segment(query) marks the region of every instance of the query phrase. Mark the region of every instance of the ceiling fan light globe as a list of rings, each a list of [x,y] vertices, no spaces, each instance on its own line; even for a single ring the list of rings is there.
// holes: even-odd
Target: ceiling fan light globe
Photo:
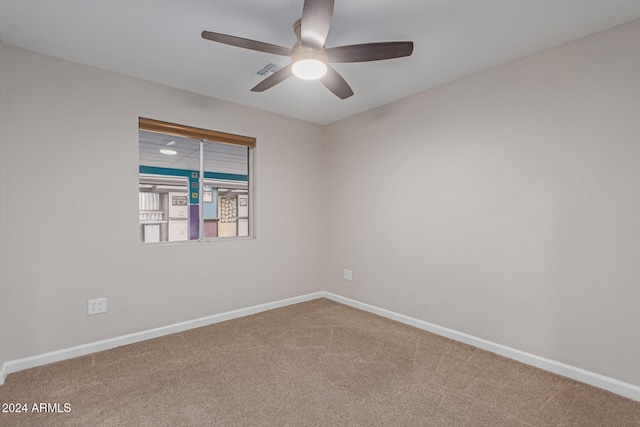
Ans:
[[[327,70],[326,64],[319,60],[313,59],[301,59],[293,64],[292,69],[293,74],[297,77],[301,79],[308,80],[313,80],[318,79],[322,77],[326,74]]]

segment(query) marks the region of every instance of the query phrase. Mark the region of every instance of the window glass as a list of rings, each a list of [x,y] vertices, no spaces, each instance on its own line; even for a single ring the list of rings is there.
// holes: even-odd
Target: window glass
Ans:
[[[249,200],[249,173],[250,147],[233,144],[195,139],[140,129],[139,137],[139,241],[145,243],[171,242],[191,240],[202,240],[250,235]]]

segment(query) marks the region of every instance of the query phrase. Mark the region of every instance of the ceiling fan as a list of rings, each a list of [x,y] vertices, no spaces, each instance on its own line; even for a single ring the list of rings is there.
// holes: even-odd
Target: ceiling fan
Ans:
[[[353,91],[341,75],[328,64],[333,63],[353,63],[383,60],[410,56],[413,51],[413,41],[371,43],[325,48],[325,43],[333,17],[334,0],[305,0],[301,19],[293,25],[297,40],[293,47],[289,48],[239,37],[206,31],[202,31],[202,37],[208,40],[252,50],[285,56],[290,56],[291,60],[289,64],[268,77],[250,90],[254,92],[262,92],[285,80],[292,75],[309,80],[317,79],[333,93],[341,99],[345,99],[353,95]]]

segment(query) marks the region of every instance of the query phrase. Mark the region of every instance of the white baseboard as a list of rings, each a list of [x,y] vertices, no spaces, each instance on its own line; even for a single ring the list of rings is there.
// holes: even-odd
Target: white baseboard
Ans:
[[[442,336],[518,361],[523,363],[609,391],[636,401],[640,401],[640,387],[556,361],[541,357],[450,329],[397,313],[324,291],[322,297],[365,311]]]
[[[242,317],[298,303],[320,298],[325,295],[321,292],[310,294],[244,308],[183,322],[144,331],[72,347],[42,354],[6,362],[0,368],[0,386],[4,383],[6,376],[12,373],[31,368],[90,354],[167,335]]]
[[[29,357],[6,362],[0,368],[0,385],[2,385],[7,375],[19,371],[93,353],[158,337],[266,311],[323,297],[371,313],[492,352],[511,359],[597,387],[604,389],[636,401],[640,401],[640,387],[549,359],[544,358],[460,332],[354,300],[328,292],[322,291],[305,295],[227,312],[140,332]]]
[[[0,386],[3,385],[7,375],[6,368],[7,363],[3,363],[0,367]]]

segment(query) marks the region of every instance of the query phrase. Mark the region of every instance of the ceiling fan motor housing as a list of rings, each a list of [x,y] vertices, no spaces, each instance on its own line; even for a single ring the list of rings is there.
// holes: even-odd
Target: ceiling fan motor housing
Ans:
[[[295,63],[302,60],[316,60],[322,62],[326,64],[327,60],[325,49],[318,50],[308,47],[306,47],[301,44],[296,44],[293,49],[293,52],[291,56],[291,62]]]
[[[320,61],[326,64],[327,62],[327,58],[326,53],[324,47],[320,50],[305,46],[303,46],[301,39],[301,19],[298,19],[294,25],[294,29],[297,39],[297,40],[292,49],[291,62],[292,64],[305,59],[311,60],[315,60]]]

